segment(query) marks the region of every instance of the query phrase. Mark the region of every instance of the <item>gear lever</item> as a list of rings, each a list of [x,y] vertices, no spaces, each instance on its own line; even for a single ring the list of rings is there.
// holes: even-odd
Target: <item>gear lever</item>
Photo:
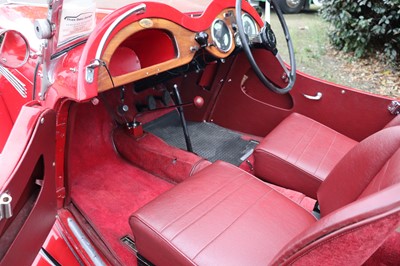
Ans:
[[[193,150],[189,134],[188,129],[185,118],[182,105],[183,104],[179,93],[178,86],[179,85],[175,84],[173,86],[174,95],[175,94],[178,105],[180,105],[181,106],[177,107],[180,117],[184,135],[187,148],[187,149],[189,152],[193,152]],[[203,102],[204,104],[204,99]]]

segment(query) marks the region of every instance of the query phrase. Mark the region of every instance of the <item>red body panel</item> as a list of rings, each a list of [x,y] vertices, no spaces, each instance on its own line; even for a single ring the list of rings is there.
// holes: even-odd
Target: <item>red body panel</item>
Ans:
[[[61,228],[60,222],[56,221],[47,238],[43,245],[43,249],[44,249],[58,262],[62,265],[67,265],[76,266],[80,265],[79,262],[75,256],[75,254],[71,251],[71,247],[67,244],[64,233]],[[43,266],[51,265],[48,260],[48,258],[41,251],[38,255],[32,265]]]

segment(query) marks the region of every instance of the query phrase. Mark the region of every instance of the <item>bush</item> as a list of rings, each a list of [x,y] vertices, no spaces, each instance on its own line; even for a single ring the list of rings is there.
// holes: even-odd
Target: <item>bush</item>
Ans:
[[[357,58],[378,54],[382,54],[390,61],[398,66],[400,59],[400,0],[325,0],[321,12],[322,17],[331,24],[329,35],[332,44],[337,48],[346,52],[352,51]]]

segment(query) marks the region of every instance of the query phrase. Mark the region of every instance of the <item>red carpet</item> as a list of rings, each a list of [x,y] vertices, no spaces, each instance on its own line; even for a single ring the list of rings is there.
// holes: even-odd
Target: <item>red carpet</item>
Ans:
[[[112,156],[105,162],[100,162],[97,167],[81,172],[74,180],[71,186],[71,193],[73,201],[97,232],[116,254],[124,265],[133,265],[136,261],[135,255],[126,247],[120,242],[120,238],[126,235],[132,235],[128,222],[129,216],[139,208],[160,194],[173,186],[173,185],[164,181],[128,164],[121,159]]]
[[[174,185],[167,182],[133,166],[119,157],[114,149],[111,139],[111,133],[114,126],[109,115],[101,102],[97,107],[90,104],[80,104],[74,107],[76,112],[76,117],[70,141],[69,175],[68,179],[71,198],[74,203],[105,242],[114,252],[117,258],[125,265],[136,265],[135,255],[124,245],[120,242],[120,238],[127,234],[132,235],[128,222],[128,218],[134,211]]]

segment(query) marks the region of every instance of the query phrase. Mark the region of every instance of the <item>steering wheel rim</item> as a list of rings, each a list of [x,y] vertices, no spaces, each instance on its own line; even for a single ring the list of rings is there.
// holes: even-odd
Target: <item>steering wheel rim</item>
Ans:
[[[290,63],[290,72],[286,67],[283,62],[276,48],[276,41],[275,36],[268,22],[265,22],[265,26],[261,30],[260,36],[264,43],[264,38],[272,38],[273,44],[274,47],[269,47],[269,43],[267,49],[276,56],[288,78],[289,82],[285,88],[280,88],[276,86],[270,81],[267,79],[256,62],[250,48],[250,45],[247,37],[245,33],[242,18],[242,0],[236,0],[235,11],[237,28],[241,43],[244,51],[248,59],[251,66],[262,83],[270,90],[276,93],[280,94],[284,94],[289,92],[293,88],[296,78],[296,65],[293,46],[288,28],[284,18],[282,12],[279,7],[274,0],[270,0],[277,14],[284,33],[287,41],[287,46],[289,51]],[[264,33],[265,37],[262,36]]]

